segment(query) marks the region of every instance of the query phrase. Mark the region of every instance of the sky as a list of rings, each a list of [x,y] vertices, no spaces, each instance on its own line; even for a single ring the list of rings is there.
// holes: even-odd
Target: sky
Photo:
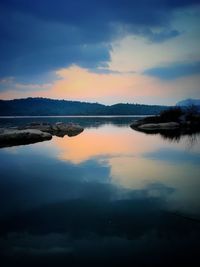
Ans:
[[[79,0],[0,0],[0,99],[9,99],[31,97],[45,97],[58,99],[75,100],[108,104],[120,102],[172,105],[183,99],[190,98],[200,98],[200,0]]]

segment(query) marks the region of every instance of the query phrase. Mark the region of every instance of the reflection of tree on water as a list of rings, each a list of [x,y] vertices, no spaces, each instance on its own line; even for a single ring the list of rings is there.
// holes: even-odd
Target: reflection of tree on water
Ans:
[[[198,138],[199,140],[200,133],[183,134],[179,133],[181,134],[173,133],[175,134],[169,133],[171,134],[167,133],[168,134],[159,133],[161,137],[165,140],[169,140],[167,141],[179,143],[182,140],[180,139],[186,138],[186,145],[189,151],[193,146],[194,148],[194,145],[198,143]]]
[[[162,138],[171,142],[177,142],[177,143],[181,141],[181,139],[186,138],[186,140],[189,148],[195,145],[198,141],[198,137],[200,136],[200,132],[192,133],[187,133],[177,132],[177,130],[175,131],[171,131],[161,132],[159,133]]]
[[[181,139],[185,138],[186,140],[186,145],[188,150],[189,150],[197,144],[199,140],[200,133],[183,134],[180,133],[179,135],[175,134],[174,135],[172,134],[168,135],[170,134],[164,134],[160,133],[160,136],[165,140],[169,140],[167,141],[179,143],[181,140]]]
[[[163,139],[171,142],[175,142],[177,143],[181,141],[181,139],[186,138],[187,140],[188,146],[191,147],[195,145],[198,141],[198,139],[200,136],[200,130],[194,131],[190,130],[186,131],[182,131],[181,129],[165,130],[161,130],[161,129],[159,130],[151,131],[151,132],[143,130],[140,130],[140,132],[142,132],[148,135],[160,135]]]
[[[197,144],[199,140],[198,140],[200,136],[200,134],[198,133],[190,135],[187,136],[187,145],[188,149],[190,149],[195,145]]]

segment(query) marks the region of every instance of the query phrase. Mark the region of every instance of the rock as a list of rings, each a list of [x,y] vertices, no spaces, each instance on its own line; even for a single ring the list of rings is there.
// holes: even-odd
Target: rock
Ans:
[[[61,137],[66,136],[64,135],[68,135],[70,137],[75,136],[79,134],[84,130],[81,126],[73,124],[68,124],[61,123],[57,124],[53,126],[52,127],[50,133],[51,131],[51,134]]]
[[[175,119],[171,119],[170,116],[173,117],[175,111],[177,112],[177,111],[169,110],[168,113],[169,117],[163,116],[163,112],[161,115],[155,116],[146,117],[139,120],[133,122],[130,126],[132,129],[146,133],[153,134],[159,134],[163,136],[165,138],[171,138],[169,139],[176,138],[174,139],[180,138],[181,135],[186,135],[186,134],[190,135],[192,134],[199,133],[200,131],[200,114],[198,113],[193,113],[186,111],[182,111],[178,117],[175,116]]]
[[[180,124],[176,122],[168,122],[166,123],[153,123],[143,124],[138,126],[138,129],[143,130],[151,131],[160,130],[172,130],[176,129],[180,127]]]
[[[133,121],[133,123],[129,126],[134,129],[138,128],[138,126],[146,124],[154,124],[161,123],[160,119],[159,121],[159,116],[150,116],[137,120]]]
[[[70,136],[75,136],[79,134],[84,130],[81,126],[74,124],[70,123],[66,124],[62,122],[58,122],[52,125],[47,123],[43,123],[35,124],[37,123],[32,123],[24,127],[19,128],[22,130],[25,129],[37,129],[43,132],[46,132],[52,134],[50,135],[55,135],[60,137],[64,137],[66,135]]]
[[[69,137],[75,136],[81,133],[84,129],[78,125],[70,125],[66,128],[67,134]]]
[[[31,126],[39,126],[44,125],[42,126],[51,125],[47,122],[32,122],[28,125]]]
[[[71,124],[59,123],[61,122],[52,125],[48,123],[32,123],[24,127],[14,128],[7,128],[9,129],[0,128],[0,147],[3,147],[16,145],[29,144],[46,140],[50,140],[52,137],[52,135],[57,135],[55,136],[63,137],[66,135],[70,136],[69,137],[78,135],[79,134],[84,130],[81,126],[75,124],[69,123]]]
[[[21,130],[28,129],[34,129],[39,130],[43,132],[50,132],[51,128],[51,125],[47,123],[31,123],[25,126],[26,127],[22,127],[18,128]]]
[[[56,122],[55,125],[57,126],[65,124],[62,122]]]
[[[47,140],[50,140],[52,137],[52,135],[48,133],[40,131],[41,130],[35,129],[26,129],[22,130],[8,129],[2,129],[4,130],[0,132],[0,147],[5,147],[9,146],[18,145],[29,144]]]
[[[133,128],[137,127],[143,123],[142,120],[136,120],[129,126],[132,128]]]
[[[30,126],[39,126],[41,124],[38,122],[32,122],[31,121]]]

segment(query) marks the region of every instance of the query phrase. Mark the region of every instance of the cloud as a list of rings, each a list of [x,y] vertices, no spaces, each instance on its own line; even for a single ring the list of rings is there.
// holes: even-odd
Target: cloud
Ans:
[[[142,0],[138,2],[130,0],[117,0],[119,1],[111,0],[108,1],[104,0],[98,0],[94,2],[93,0],[79,0],[77,4],[71,1],[59,0],[60,1],[52,0],[43,0],[42,3],[33,3],[32,1],[20,0],[2,0],[1,2],[4,7],[21,12],[30,14],[39,18],[46,20],[51,20],[74,24],[75,25],[88,24],[92,21],[96,24],[102,24],[103,21],[108,22],[112,22],[114,21],[126,23],[134,23],[146,25],[155,25],[167,20],[168,16],[168,12],[178,8],[199,4],[199,0],[170,0],[166,1],[154,0]]]
[[[91,71],[75,66],[61,69],[56,72],[56,77],[53,81],[41,83],[34,82],[30,83],[17,81],[13,78],[12,83],[7,79],[3,79],[5,83],[1,85],[0,99],[7,99],[31,97],[45,97],[57,99],[78,100],[82,101],[97,102],[107,104],[111,104],[121,102],[128,102],[152,104],[162,104],[173,105],[181,99],[191,97],[192,94],[194,98],[199,98],[199,89],[200,77],[199,75],[184,77],[174,80],[163,80],[147,75],[123,71],[118,73],[110,71],[97,72]],[[23,88],[19,88],[21,84]]]
[[[50,89],[52,85],[51,83],[20,83],[15,80],[14,77],[7,77],[9,78],[1,79],[0,80],[0,93],[8,91],[28,92],[30,93],[34,91],[36,91],[36,92]]]
[[[165,161],[170,163],[171,164],[181,164],[179,163],[186,164],[196,164],[198,165],[200,161],[200,154],[196,153],[190,153],[190,152],[186,154],[185,151],[178,150],[172,149],[161,149],[159,150],[158,150],[144,154],[144,157],[155,160],[161,161]]]
[[[176,63],[170,64],[172,65],[151,68],[144,71],[143,74],[151,76],[158,78],[162,80],[172,80],[177,79],[181,77],[189,76],[191,75],[200,74],[200,62],[198,61],[199,62],[187,63]]]
[[[200,2],[196,0],[190,1],[164,1],[152,0],[150,4],[148,0],[143,0],[139,2],[127,0],[126,1],[118,0],[102,1],[82,0],[74,3],[69,1],[62,0],[58,1],[51,0],[51,1],[44,0],[42,3],[22,0],[18,1],[14,0],[2,0],[1,5],[0,34],[1,38],[0,49],[0,60],[1,64],[0,71],[2,77],[7,76],[15,76],[34,75],[51,71],[74,64],[87,68],[105,67],[110,60],[111,42],[128,34],[134,33],[144,36],[153,42],[161,42],[180,34],[177,30],[171,29],[170,20],[173,11],[179,8],[193,5]],[[156,33],[152,31],[154,27],[160,30]]]
[[[174,38],[180,35],[180,32],[176,30],[171,30],[169,31],[165,30],[157,33],[154,33],[150,31],[149,32],[149,39],[153,42],[163,42],[169,39]],[[147,35],[148,37],[148,34]]]
[[[200,37],[199,33],[200,13],[200,9],[196,8],[189,9],[184,9],[184,11],[178,11],[174,12],[173,18],[170,23],[173,27],[165,29],[148,29],[142,33],[141,30],[134,34],[127,36],[112,43],[111,60],[109,63],[109,68],[113,70],[124,71],[135,71],[141,73],[145,70],[160,66],[166,66],[179,63],[195,62],[200,61],[199,47]],[[169,35],[173,36],[171,39],[164,38]],[[152,39],[157,39],[157,42],[153,42]],[[177,29],[177,32],[172,30],[173,28]],[[148,39],[144,37],[148,35]]]

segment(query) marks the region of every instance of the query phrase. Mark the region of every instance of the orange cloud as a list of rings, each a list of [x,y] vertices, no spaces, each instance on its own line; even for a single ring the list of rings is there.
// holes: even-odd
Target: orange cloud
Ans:
[[[97,73],[93,73],[85,69],[76,66],[72,66],[72,67],[60,70],[56,72],[59,79],[54,82],[51,87],[49,86],[43,86],[41,90],[37,91],[31,91],[32,85],[27,92],[20,92],[20,90],[10,90],[6,92],[1,93],[0,96],[3,99],[17,98],[22,97],[33,96],[47,97],[59,99],[67,99],[76,100],[108,102],[109,103],[120,101],[134,102],[137,97],[145,96],[147,97],[155,94],[158,95],[159,93],[158,86],[155,86],[155,81],[153,78],[140,75],[132,73],[126,73],[118,74],[109,73],[103,74]]]
[[[75,66],[74,66],[67,69],[63,69],[57,72],[57,74],[60,78],[60,80],[56,81],[52,87],[52,89],[48,92],[49,96],[59,98],[75,99],[84,100],[93,100],[91,101],[100,100],[105,100],[106,98],[110,99],[114,97],[118,98],[122,98],[124,94],[130,97],[132,90],[136,95],[140,94],[138,90],[134,90],[134,89],[137,84],[137,79],[134,74],[105,74],[93,73],[85,69]]]
[[[30,86],[26,85],[27,90],[21,91],[18,83],[14,90],[10,90],[0,93],[0,98],[7,99],[26,97],[32,96],[33,97],[46,97],[58,99],[78,100],[107,103],[126,102],[135,102],[153,104],[167,104],[171,103],[174,104],[179,100],[189,96],[198,97],[199,93],[198,86],[200,79],[199,75],[182,78],[172,81],[162,81],[158,79],[140,74],[134,73],[109,73],[103,74],[97,73],[93,73],[86,69],[75,66],[58,70],[56,73],[59,78],[52,83],[40,86],[40,90],[35,90],[33,89],[39,85],[30,84]]]

